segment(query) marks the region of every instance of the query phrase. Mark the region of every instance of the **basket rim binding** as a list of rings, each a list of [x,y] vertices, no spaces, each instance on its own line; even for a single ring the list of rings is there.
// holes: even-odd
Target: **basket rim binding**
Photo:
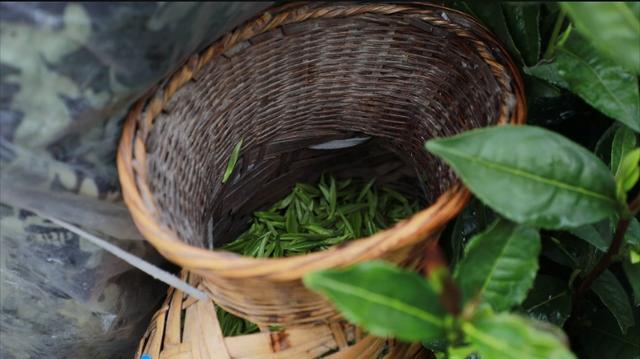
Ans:
[[[420,19],[438,25],[447,27],[459,36],[474,38],[472,34],[464,28],[437,15],[434,10],[444,10],[462,15],[481,29],[488,31],[467,14],[441,6],[427,3],[397,4],[380,3],[368,4],[326,4],[289,3],[281,7],[267,10],[261,15],[230,32],[200,53],[192,56],[168,78],[164,85],[153,89],[133,105],[125,121],[117,153],[117,167],[124,200],[137,227],[146,239],[166,258],[195,272],[202,271],[212,272],[227,278],[259,277],[279,281],[287,281],[301,278],[303,274],[310,271],[342,266],[370,259],[378,258],[381,254],[408,246],[438,232],[440,228],[459,213],[471,197],[470,193],[459,181],[438,197],[434,203],[392,227],[372,235],[318,252],[284,258],[252,258],[225,251],[211,250],[190,245],[182,241],[177,234],[157,221],[155,215],[158,209],[146,180],[146,151],[144,141],[150,131],[155,119],[179,88],[196,77],[206,64],[238,43],[283,25],[318,18],[337,18],[370,13],[386,15],[411,11],[412,15],[419,14]],[[508,109],[507,101],[503,96],[498,124],[524,124],[526,115],[526,107],[523,85],[519,71],[503,46],[491,36],[486,36],[485,42],[473,41],[478,53],[488,65],[501,86],[512,91],[505,91],[505,96],[516,96],[512,109]],[[486,49],[486,41],[503,53],[509,68],[505,69]],[[505,79],[504,73],[512,75]]]

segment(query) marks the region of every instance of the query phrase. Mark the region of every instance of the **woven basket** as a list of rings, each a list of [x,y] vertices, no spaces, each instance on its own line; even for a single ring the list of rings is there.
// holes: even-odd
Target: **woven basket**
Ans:
[[[230,312],[261,325],[300,325],[336,319],[336,311],[326,300],[302,286],[301,278],[308,272],[380,258],[414,268],[420,262],[427,241],[436,239],[447,222],[458,214],[470,196],[445,164],[424,150],[425,140],[494,124],[525,122],[525,107],[521,77],[505,51],[482,26],[460,12],[433,5],[316,3],[312,4],[289,4],[269,11],[228,34],[188,62],[143,100],[134,105],[124,126],[117,162],[124,199],[139,230],[165,257],[203,278],[203,287],[218,304]],[[339,177],[374,178],[424,202],[425,209],[388,230],[313,254],[277,259],[256,259],[214,249],[246,230],[250,215],[287,194],[297,181],[315,181],[322,172],[333,172]],[[365,136],[373,138],[364,144],[330,151],[310,148],[326,141]],[[242,139],[244,143],[240,159],[229,181],[223,184],[221,179],[233,148]]]
[[[297,359],[309,358],[352,359],[359,358],[363,359],[378,358],[390,359],[421,358],[432,358],[432,355],[419,344],[406,344],[364,335],[358,328],[344,322],[310,325],[285,329],[275,332],[265,329],[258,333],[229,337],[224,337],[216,316],[215,304],[210,300],[198,301],[185,295],[181,291],[170,288],[167,298],[162,306],[154,315],[150,325],[139,344],[135,359],[141,359],[145,353],[152,359],[203,359],[207,358],[262,359],[286,358]],[[182,278],[197,287],[201,285],[201,277],[183,272]]]
[[[269,359],[282,358],[298,359],[323,357],[329,359],[381,358],[388,359],[432,358],[432,355],[419,344],[405,344],[365,335],[358,329],[347,323],[339,322],[291,328],[275,332],[264,331],[252,334],[224,338],[219,326],[214,303],[210,300],[197,301],[191,297],[185,296],[181,291],[170,288],[167,298],[162,306],[154,315],[150,325],[139,344],[135,359],[141,359],[145,353],[151,359],[203,359],[207,358],[228,359]],[[181,276],[195,286],[202,280],[194,275],[188,276],[186,272]]]

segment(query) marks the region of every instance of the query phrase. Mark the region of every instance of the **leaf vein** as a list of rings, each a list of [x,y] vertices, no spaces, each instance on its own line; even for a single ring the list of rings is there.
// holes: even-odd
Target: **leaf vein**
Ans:
[[[593,67],[576,54],[560,46],[558,49],[559,50],[566,53],[575,58],[594,74],[597,79],[601,85],[614,101],[618,103],[622,109],[626,108],[617,96],[615,96],[607,86],[603,80]]]
[[[497,351],[503,353],[505,358],[511,357],[513,353],[512,352],[509,347],[505,345],[501,342],[490,336],[483,333],[470,323],[463,323],[464,329],[466,334],[479,340],[483,342]]]
[[[442,327],[444,324],[442,320],[427,312],[411,306],[396,299],[384,296],[359,287],[350,286],[325,277],[322,283],[325,286],[342,293],[364,299],[381,305],[390,307],[404,313],[424,320],[435,326]]]
[[[553,301],[567,294],[567,291],[565,290],[545,300],[526,309],[524,310],[528,311],[531,311],[536,309]]]
[[[479,291],[482,295],[485,291],[492,278],[497,266],[500,261],[500,259],[506,250],[514,236],[511,236],[504,244],[504,245],[501,249],[499,254],[496,258],[496,259],[492,265],[490,270],[488,274],[485,278],[484,282],[481,287]],[[510,233],[512,235],[513,233],[514,232]]]
[[[580,187],[563,182],[542,177],[526,171],[505,166],[501,164],[490,162],[482,159],[467,155],[458,151],[452,150],[447,148],[445,151],[475,163],[477,163],[493,169],[513,175],[517,177],[521,177],[546,184],[569,191],[579,193],[615,204],[616,201],[602,194]]]

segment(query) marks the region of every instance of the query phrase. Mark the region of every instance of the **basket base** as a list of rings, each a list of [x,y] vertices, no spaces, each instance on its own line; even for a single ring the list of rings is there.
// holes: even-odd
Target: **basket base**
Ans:
[[[154,315],[151,324],[139,344],[135,359],[147,358],[154,359],[206,359],[211,358],[222,359],[263,359],[288,358],[293,359],[316,358],[347,359],[360,358],[364,359],[375,358],[393,359],[416,358],[431,358],[431,354],[419,344],[407,344],[363,334],[361,330],[352,325],[342,321],[329,323],[294,327],[272,332],[267,329],[258,333],[229,337],[224,337],[218,322],[215,306],[213,300],[197,300],[171,287],[164,304]],[[183,271],[183,280],[189,276]]]

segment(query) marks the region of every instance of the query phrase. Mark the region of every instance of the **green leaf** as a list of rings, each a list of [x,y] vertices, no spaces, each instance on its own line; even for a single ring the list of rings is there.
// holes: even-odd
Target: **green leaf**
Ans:
[[[456,347],[451,346],[446,348],[447,354],[447,359],[468,359],[477,357],[473,354],[478,350],[474,347],[469,345],[464,346]]]
[[[581,358],[594,359],[614,358],[619,359],[638,359],[640,356],[640,326],[631,327],[626,334],[622,334],[616,322],[607,310],[600,305],[592,305],[584,309],[589,316],[586,320],[580,321],[583,325],[577,328],[578,340],[576,347],[580,352],[578,353]],[[636,320],[640,322],[640,311],[636,311]]]
[[[500,314],[480,317],[470,322],[463,323],[462,327],[467,339],[477,350],[479,355],[484,359],[502,359],[507,358],[530,359],[553,359],[576,358],[565,345],[566,340],[559,330],[549,324],[525,318],[517,315],[506,313]]]
[[[442,339],[427,341],[423,341],[421,345],[435,353],[441,352],[442,353],[446,353],[447,351],[447,347],[449,347],[449,341],[445,338],[440,338]]]
[[[498,2],[488,2],[466,1],[462,7],[464,11],[470,13],[476,17],[486,26],[492,31],[509,52],[512,57],[520,63],[523,63],[522,56],[515,43],[513,38],[510,33],[501,4]]]
[[[260,331],[257,325],[223,310],[221,307],[216,306],[216,312],[218,320],[221,329],[224,336],[227,337],[237,336],[256,332]]]
[[[554,85],[565,88],[569,88],[569,84],[565,80],[563,76],[561,76],[558,70],[556,62],[548,62],[542,61],[535,66],[529,67],[524,67],[523,71],[527,74],[546,81]]]
[[[637,166],[632,169],[632,170],[625,178],[625,179],[622,183],[622,187],[624,191],[629,191],[633,188],[640,178],[640,168]]]
[[[576,253],[568,248],[565,244],[566,240],[563,239],[562,241],[554,237],[550,237],[550,241],[555,245],[550,245],[543,248],[543,256],[549,259],[558,264],[574,269],[580,268],[580,262]],[[579,241],[579,245],[586,246],[586,242],[572,238],[568,240],[574,243],[569,243],[573,246]]]
[[[573,227],[595,222],[606,218],[621,208],[616,198],[615,182],[607,167],[589,151],[558,134],[538,127],[506,125],[469,131],[453,137],[428,141],[425,148],[442,158],[452,167],[474,194],[490,207],[505,217],[519,223],[525,223],[551,229]]]
[[[628,328],[634,325],[633,311],[626,292],[624,288],[617,279],[614,274],[607,270],[600,275],[594,282],[591,288],[595,292],[602,302],[609,310],[615,318],[619,326],[622,333],[625,334]]]
[[[640,96],[638,88],[638,78],[610,60],[599,55],[589,43],[573,32],[564,44],[556,49],[556,55],[553,62],[542,62],[535,66],[523,69],[528,74],[546,80],[558,86],[566,88],[580,97],[589,104],[604,114],[625,124],[635,131],[640,133]]]
[[[602,252],[606,252],[608,250],[610,243],[612,239],[611,233],[609,229],[608,221],[605,220],[596,224],[585,225],[570,230],[569,232],[579,238],[589,243]]]
[[[601,252],[606,252],[608,249],[613,238],[613,233],[615,229],[611,227],[609,221],[605,220],[595,224],[587,225],[576,228],[569,231],[570,233],[588,243]],[[640,224],[636,218],[631,218],[629,225],[624,237],[625,242],[632,246],[640,246]],[[563,240],[563,244],[567,244],[567,240]],[[577,257],[583,258],[585,253],[581,253],[584,254]]]
[[[298,222],[293,207],[288,207],[285,213],[285,219],[286,231],[290,233],[297,233],[299,228]]]
[[[521,303],[533,283],[538,267],[538,256],[541,247],[539,235],[535,229],[503,220],[498,220],[484,232],[472,238],[465,250],[465,256],[459,264],[454,275],[461,288],[465,302],[477,295],[496,311],[507,310]]]
[[[633,264],[628,260],[623,260],[623,269],[633,292],[634,302],[634,306],[640,306],[640,263]]]
[[[636,136],[634,132],[630,130],[627,126],[621,125],[623,126],[619,126],[615,132],[612,144],[611,151],[611,164],[610,166],[615,176],[617,176],[621,171],[621,166],[622,160],[628,152],[629,153],[636,145]]]
[[[559,326],[562,326],[571,313],[571,300],[567,283],[555,277],[540,274],[536,277],[533,288],[532,288],[522,306],[529,316],[535,319],[546,321]]]
[[[620,2],[564,2],[560,5],[566,10],[573,23],[581,34],[591,41],[596,49],[614,61],[637,74],[640,74],[640,18],[636,15],[628,3]]]
[[[502,3],[506,20],[509,30],[515,44],[522,55],[526,64],[533,65],[538,61],[540,54],[540,45],[541,43],[539,30],[540,14],[540,5],[535,3],[517,2],[507,2]]]
[[[624,237],[625,242],[634,247],[640,247],[640,223],[637,218],[632,217]]]
[[[231,154],[226,168],[223,176],[222,183],[226,183],[232,174],[238,160],[241,148],[242,148],[243,139],[241,139],[235,146]]]
[[[597,264],[603,254],[586,241],[577,238],[573,236],[569,236],[563,235],[560,239],[553,237],[549,237],[553,245],[548,245],[544,247],[543,255],[556,263],[573,269],[573,274],[588,273]],[[558,233],[559,236],[564,233]]]
[[[625,154],[619,166],[619,172],[617,173],[615,178],[618,185],[624,192],[631,190],[637,182],[640,175],[640,148],[637,148]]]
[[[446,353],[449,345],[447,338],[443,338],[438,340],[432,341],[424,341],[423,340],[422,345],[435,353],[441,352],[439,353]]]
[[[329,217],[331,218],[334,216],[337,204],[337,194],[336,183],[334,178],[333,175],[330,179],[329,196],[328,203],[329,201],[330,210]]]
[[[636,18],[640,19],[640,3],[638,2],[626,2],[627,6],[630,8]]]
[[[618,122],[615,122],[608,128],[598,140],[595,147],[594,152],[603,162],[611,164],[611,151],[615,134],[619,127],[624,126],[624,125]]]
[[[306,286],[327,296],[347,319],[378,336],[391,336],[408,341],[431,341],[445,338],[444,323],[445,312],[439,302],[438,296],[428,282],[415,273],[403,270],[381,261],[373,261],[356,265],[346,269],[332,269],[308,274],[303,278]]]

